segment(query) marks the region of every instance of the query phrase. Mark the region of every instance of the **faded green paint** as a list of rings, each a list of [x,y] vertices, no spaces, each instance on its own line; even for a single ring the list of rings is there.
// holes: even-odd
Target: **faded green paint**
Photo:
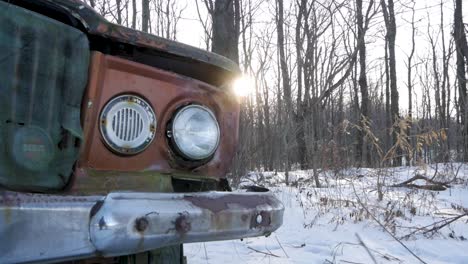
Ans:
[[[119,190],[146,192],[173,192],[172,178],[193,180],[200,181],[207,180],[214,181],[214,178],[200,177],[200,175],[194,175],[186,173],[174,173],[144,172],[129,172],[101,171],[87,169],[85,173],[77,173],[73,188],[73,192],[77,194],[84,195],[90,194],[94,195],[99,194],[106,194],[112,191]]]
[[[16,190],[33,191],[59,191],[68,183],[79,151],[76,142],[82,138],[80,119],[81,100],[86,86],[90,54],[87,36],[76,29],[44,16],[2,1],[0,1],[0,80],[0,171],[0,185]]]
[[[125,172],[105,171],[87,170],[87,175],[78,175],[72,189],[78,194],[106,194],[115,190],[121,190],[145,192],[173,192],[171,176],[155,172]]]

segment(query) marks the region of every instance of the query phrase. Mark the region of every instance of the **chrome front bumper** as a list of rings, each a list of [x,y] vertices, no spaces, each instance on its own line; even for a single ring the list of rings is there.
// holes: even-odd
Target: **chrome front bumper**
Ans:
[[[111,193],[106,196],[65,196],[0,192],[0,263],[9,263],[59,261],[99,256],[107,257],[131,254],[177,244],[195,242],[235,239],[268,235],[280,227],[282,223],[284,207],[270,192],[262,193],[242,193],[220,192],[188,193],[137,193],[127,192]]]

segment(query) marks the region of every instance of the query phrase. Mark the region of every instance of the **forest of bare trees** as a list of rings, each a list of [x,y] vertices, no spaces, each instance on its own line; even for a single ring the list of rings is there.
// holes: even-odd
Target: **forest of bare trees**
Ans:
[[[233,171],[233,175],[243,175],[249,170],[289,171],[295,169],[311,169],[316,176],[320,170],[350,167],[377,167],[439,162],[461,161],[468,162],[468,117],[466,72],[468,59],[467,26],[464,22],[462,0],[427,0],[424,7],[417,6],[415,0],[207,0],[186,1],[165,0],[87,0],[88,4],[111,21],[176,41],[181,34],[194,34],[179,26],[182,20],[188,20],[200,27],[202,34],[191,36],[201,41],[200,47],[224,55],[237,62],[245,75],[251,76],[254,81],[251,94],[241,100],[240,143]],[[314,176],[315,186],[320,186],[319,178]]]

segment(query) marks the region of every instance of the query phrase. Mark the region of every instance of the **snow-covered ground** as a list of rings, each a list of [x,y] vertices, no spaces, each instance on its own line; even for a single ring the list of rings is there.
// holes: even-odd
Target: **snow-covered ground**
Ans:
[[[313,171],[297,171],[289,173],[292,186],[284,186],[284,174],[263,173],[250,175],[243,184],[261,184],[269,187],[283,203],[285,207],[283,226],[269,237],[251,238],[243,240],[189,244],[185,245],[185,253],[189,264],[196,263],[320,263],[422,263],[418,258],[427,263],[468,263],[468,194],[468,164],[435,164],[430,166],[393,168],[389,169],[351,169],[343,171],[326,171],[318,174],[323,188],[314,188]],[[411,188],[390,186],[407,180],[417,174],[422,175],[440,182],[449,182],[450,187],[443,191],[433,191]],[[378,183],[381,183],[382,200],[378,201]],[[416,180],[413,184],[423,185],[428,183],[422,180]],[[443,225],[442,229],[434,230]]]

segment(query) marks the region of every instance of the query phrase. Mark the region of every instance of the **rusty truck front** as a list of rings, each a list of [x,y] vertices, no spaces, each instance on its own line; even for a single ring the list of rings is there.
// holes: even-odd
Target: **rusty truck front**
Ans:
[[[238,133],[239,103],[229,87],[239,73],[238,65],[223,57],[182,44],[109,23],[88,6],[77,0],[0,0],[0,160],[0,263],[49,262],[134,255],[165,248],[179,248],[182,243],[235,239],[267,235],[281,227],[284,207],[270,192],[231,192],[226,177],[236,149]]]

